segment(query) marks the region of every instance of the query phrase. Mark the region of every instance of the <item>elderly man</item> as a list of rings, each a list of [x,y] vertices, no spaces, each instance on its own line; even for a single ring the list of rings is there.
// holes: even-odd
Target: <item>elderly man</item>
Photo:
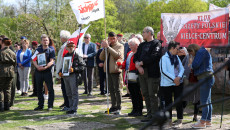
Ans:
[[[93,77],[94,69],[95,58],[93,57],[95,57],[97,52],[96,51],[96,44],[95,44],[91,42],[90,43],[91,37],[91,35],[89,34],[85,34],[84,39],[85,43],[84,41],[82,48],[83,55],[83,58],[86,64],[86,68],[83,72],[83,76],[84,82],[85,92],[82,94],[88,94],[88,96],[92,96]]]
[[[44,105],[43,88],[43,82],[45,82],[47,86],[49,93],[48,105],[48,109],[50,112],[53,108],[54,98],[54,93],[52,75],[51,68],[52,68],[55,58],[55,53],[54,49],[50,48],[49,45],[49,38],[46,34],[42,34],[41,36],[41,40],[42,46],[37,48],[36,50],[38,53],[38,55],[37,56],[42,53],[45,53],[46,57],[46,63],[48,63],[44,66],[39,66],[37,62],[33,60],[33,63],[36,68],[35,74],[36,78],[36,82],[38,94],[38,107],[37,107],[33,110],[43,110]]]
[[[108,76],[108,85],[110,93],[112,106],[111,107],[109,110],[110,113],[116,114],[120,114],[121,108],[121,88],[119,87],[121,79],[121,74],[122,70],[118,68],[117,62],[121,62],[123,61],[124,47],[124,46],[117,41],[117,37],[115,33],[114,32],[110,32],[108,35],[108,41],[105,41],[105,39],[102,43],[102,47],[104,48],[100,55],[100,60],[106,61],[105,60],[105,49],[107,49],[107,53],[108,59],[107,64],[105,61],[104,64],[105,64],[104,69],[105,73],[107,70]],[[106,71],[106,67],[107,65],[107,69]],[[107,114],[107,111],[106,112]]]
[[[61,79],[61,87],[64,100],[64,103],[59,107],[63,107],[62,110],[63,111],[68,111],[69,105],[68,97],[67,96],[64,82],[63,78],[61,78],[58,74],[58,72],[62,69],[63,57],[63,53],[64,49],[66,46],[67,42],[71,35],[69,31],[63,30],[60,33],[60,39],[62,43],[62,47],[61,45],[59,52],[58,53],[56,65],[56,77],[57,79]]]
[[[153,38],[154,32],[154,30],[150,27],[148,26],[144,28],[143,33],[143,37],[145,41],[139,45],[137,52],[134,55],[134,60],[133,60],[139,73],[139,76],[140,84],[143,96],[144,96],[147,110],[147,119],[141,120],[144,122],[149,121],[152,117],[157,110],[158,112],[158,99],[157,95],[159,87],[160,79],[160,72],[159,63],[161,56],[161,43]]]

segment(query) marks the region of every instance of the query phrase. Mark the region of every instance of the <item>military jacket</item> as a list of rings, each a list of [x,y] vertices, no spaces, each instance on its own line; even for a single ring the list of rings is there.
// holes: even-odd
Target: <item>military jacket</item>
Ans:
[[[15,69],[14,69],[16,65],[16,54],[8,47],[6,47],[1,50],[0,51],[0,77],[14,77],[14,73]]]

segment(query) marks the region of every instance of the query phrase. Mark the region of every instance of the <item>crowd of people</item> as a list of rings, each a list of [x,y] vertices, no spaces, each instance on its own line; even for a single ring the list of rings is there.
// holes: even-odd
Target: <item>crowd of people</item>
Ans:
[[[29,82],[29,75],[32,74],[33,93],[29,96],[34,97],[38,97],[38,105],[34,110],[44,110],[44,100],[48,98],[48,110],[52,111],[55,97],[53,76],[60,80],[64,103],[60,106],[62,111],[66,111],[66,114],[77,114],[79,97],[78,86],[84,83],[84,95],[93,96],[93,82],[95,77],[94,74],[99,75],[100,95],[110,94],[111,100],[111,106],[109,110],[104,112],[118,115],[121,113],[122,105],[121,103],[122,99],[123,86],[127,86],[127,91],[132,101],[132,110],[127,116],[143,116],[143,100],[145,102],[147,113],[143,118],[142,122],[150,121],[156,112],[170,105],[175,99],[179,98],[188,85],[204,80],[209,76],[213,74],[212,59],[210,54],[207,49],[196,44],[191,44],[186,48],[180,46],[180,43],[173,41],[169,42],[167,48],[163,47],[161,39],[158,31],[156,39],[154,35],[154,29],[148,26],[143,29],[142,35],[138,34],[132,34],[127,42],[123,40],[123,35],[112,32],[108,32],[108,39],[100,41],[102,43],[95,43],[91,42],[91,34],[84,34],[84,42],[82,48],[78,48],[74,42],[69,40],[71,35],[69,31],[63,30],[60,33],[60,40],[63,44],[58,50],[57,56],[55,55],[56,49],[52,40],[45,34],[41,34],[41,44],[39,45],[37,41],[33,41],[31,46],[29,41],[25,36],[21,37],[21,41],[14,44],[14,49],[12,46],[12,41],[3,35],[0,36],[0,44],[1,48],[0,53],[0,112],[9,110],[13,103],[14,95],[10,94],[15,91],[23,96],[28,96]],[[178,128],[182,126],[184,113],[183,112],[188,102],[194,103],[194,114],[193,121],[198,121],[191,126],[194,128],[205,128],[211,126],[212,108],[211,104],[202,108],[202,115],[200,120],[196,119],[199,112],[198,104],[206,104],[211,103],[211,90],[215,80],[213,76],[204,84],[200,86],[200,89],[192,93],[186,98],[176,105],[177,118],[177,122],[173,127]],[[172,127],[172,109],[169,109],[170,114],[167,126]],[[83,56],[77,53],[76,49],[82,49]],[[108,80],[108,92],[106,88],[106,80]],[[66,70],[63,63],[68,65]],[[106,78],[106,71],[109,76]]]

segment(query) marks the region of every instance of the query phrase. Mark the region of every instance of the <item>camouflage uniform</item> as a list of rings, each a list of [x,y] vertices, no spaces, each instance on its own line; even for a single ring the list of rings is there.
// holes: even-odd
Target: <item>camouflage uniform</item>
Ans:
[[[3,100],[4,102],[4,106],[5,110],[8,109],[9,109],[11,95],[10,90],[13,80],[14,74],[16,63],[16,57],[15,53],[11,50],[10,51],[9,47],[5,47],[4,49],[0,50],[0,106],[1,111],[3,106]]]

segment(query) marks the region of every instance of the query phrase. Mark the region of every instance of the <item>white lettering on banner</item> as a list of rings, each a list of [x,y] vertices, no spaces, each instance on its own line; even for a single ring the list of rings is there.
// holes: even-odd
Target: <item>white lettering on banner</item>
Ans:
[[[199,33],[201,34],[195,33],[181,33],[181,39],[199,39],[197,38],[202,39],[226,39],[227,38],[227,34],[225,33]]]

